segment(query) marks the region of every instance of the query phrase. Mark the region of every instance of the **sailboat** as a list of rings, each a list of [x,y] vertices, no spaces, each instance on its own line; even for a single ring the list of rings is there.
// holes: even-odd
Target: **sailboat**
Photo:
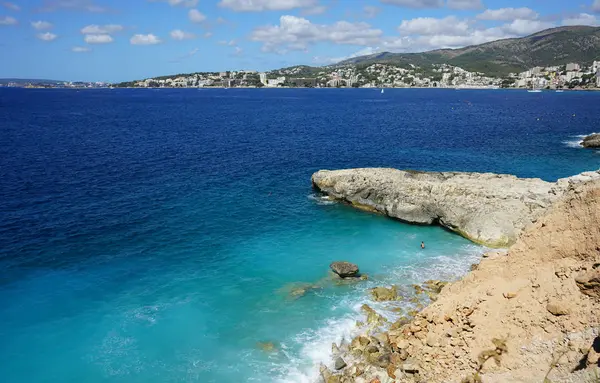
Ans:
[[[384,92],[384,89],[381,89],[381,94],[385,93]]]

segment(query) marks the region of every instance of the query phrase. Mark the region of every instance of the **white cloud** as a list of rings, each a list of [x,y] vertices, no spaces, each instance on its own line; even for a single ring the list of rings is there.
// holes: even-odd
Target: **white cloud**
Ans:
[[[501,27],[505,32],[509,34],[520,35],[527,35],[546,29],[554,27],[555,25],[554,23],[536,20],[529,20],[517,19],[512,22]]]
[[[143,35],[145,34],[136,34],[130,39],[130,43],[133,45],[153,45],[158,44],[162,42],[158,36],[151,34]]]
[[[223,24],[227,23],[227,20],[222,17],[218,17],[216,20],[216,23],[219,24]]]
[[[236,46],[234,49],[234,55],[238,56],[242,55],[243,51],[243,49],[239,47]]]
[[[483,4],[481,0],[448,0],[448,7],[452,9],[462,10],[466,10],[479,9],[483,8]]]
[[[592,5],[592,10],[596,12],[600,12],[600,0],[595,0]]]
[[[103,44],[112,43],[113,39],[110,35],[106,34],[88,34],[90,35],[85,35],[84,40],[86,43],[91,44]]]
[[[346,56],[340,57],[323,57],[317,56],[313,57],[313,62],[321,64],[328,64],[337,63],[351,58],[370,55],[384,51],[378,47],[367,47],[358,51]]]
[[[104,13],[109,11],[109,8],[98,5],[92,0],[43,0],[43,6],[39,9],[44,12],[49,12],[56,11],[61,9],[75,11],[81,11],[95,13]]]
[[[600,21],[593,15],[585,13],[581,13],[574,16],[565,17],[562,21],[562,25],[568,26],[577,25],[587,25],[596,26],[600,25]]]
[[[8,16],[4,16],[6,17],[0,17],[0,25],[14,25],[18,24],[18,22],[15,18]]]
[[[442,34],[463,36],[471,33],[469,23],[463,20],[460,20],[454,16],[449,16],[442,19],[439,19],[427,17],[417,18],[409,20],[403,20],[398,28],[398,29],[401,34],[414,35],[437,35]]]
[[[381,9],[377,7],[373,6],[365,6],[363,9],[363,10],[365,17],[369,18],[373,18],[377,16],[380,13]]]
[[[3,2],[2,5],[3,6],[8,9],[14,11],[20,11],[21,7],[16,4],[9,2]]]
[[[188,14],[189,20],[195,23],[201,23],[205,21],[206,20],[206,16],[196,9],[193,9],[188,12]]]
[[[212,37],[213,33],[211,32],[205,32],[203,35],[204,38],[208,38]]]
[[[81,29],[81,34],[111,34],[122,31],[124,29],[123,26],[114,24],[102,25],[98,25],[92,24],[85,27]]]
[[[478,15],[477,14],[477,19],[482,20],[509,21],[517,19],[528,20],[534,20],[538,18],[538,13],[529,8],[524,7],[520,8],[508,8],[494,9],[496,10],[489,9]]]
[[[185,32],[181,30],[177,29],[170,32],[170,35],[172,39],[181,41],[182,40],[194,39],[196,37],[193,33]]]
[[[36,22],[31,22],[31,25],[34,29],[39,30],[51,29],[53,26],[50,22],[44,21],[34,21]]]
[[[335,44],[366,45],[376,44],[381,37],[383,32],[378,29],[374,29],[368,24],[363,22],[357,23],[352,23],[345,21],[341,21],[328,25],[313,24],[308,20],[304,18],[288,15],[280,16],[280,21],[279,25],[271,25],[255,28],[250,35],[251,40],[263,43],[262,51],[273,52],[286,48],[294,50],[302,50],[307,49],[308,45],[320,42],[330,42]]]
[[[54,40],[58,37],[57,35],[50,32],[45,32],[47,33],[41,33],[37,34],[37,38],[41,40],[49,42]]]
[[[163,2],[167,3],[172,6],[180,6],[185,7],[192,8],[197,6],[199,1],[197,0],[151,0],[149,1],[158,2]]]
[[[317,6],[317,0],[221,0],[218,4],[220,7],[229,8],[235,11],[241,12],[256,11],[281,11],[299,8],[312,7]]]
[[[382,3],[387,4],[405,7],[412,8],[440,8],[444,6],[444,0],[381,0]]]
[[[76,46],[71,48],[71,51],[77,53],[81,53],[90,52],[91,50],[91,48],[83,46]]]

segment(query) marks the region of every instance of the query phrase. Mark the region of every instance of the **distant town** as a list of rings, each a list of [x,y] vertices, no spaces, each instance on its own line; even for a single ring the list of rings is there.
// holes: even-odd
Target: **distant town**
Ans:
[[[445,64],[435,64],[421,67],[411,64],[405,67],[399,65],[378,63],[360,66],[351,64],[316,68],[305,66],[298,66],[265,72],[246,70],[218,72],[202,72],[165,76],[115,84],[99,82],[9,82],[0,86],[34,88],[104,88],[115,87],[138,88],[297,88],[409,88],[413,87],[426,88],[504,88],[600,90],[600,61],[594,61],[590,66],[571,62],[565,65],[544,67],[539,66],[520,73],[514,73],[501,77],[494,77],[478,72],[470,72],[459,67]]]

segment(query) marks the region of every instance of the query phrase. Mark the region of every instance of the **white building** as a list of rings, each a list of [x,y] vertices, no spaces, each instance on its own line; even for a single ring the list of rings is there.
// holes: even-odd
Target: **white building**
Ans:
[[[600,67],[599,67],[596,73],[596,87],[600,88]]]
[[[260,82],[264,85],[268,84],[267,83],[267,77],[266,73],[263,72],[259,74],[260,80]]]
[[[592,71],[593,73],[597,73],[600,69],[600,61],[594,61],[592,65]]]
[[[579,71],[581,68],[579,64],[575,63],[570,63],[566,65],[566,70],[567,72],[572,71]]]
[[[566,80],[567,82],[571,82],[573,79],[581,77],[579,72],[570,71],[566,73]]]

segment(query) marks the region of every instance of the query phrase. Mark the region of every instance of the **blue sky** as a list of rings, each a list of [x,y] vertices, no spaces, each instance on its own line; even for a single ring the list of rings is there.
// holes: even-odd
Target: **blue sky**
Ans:
[[[383,51],[406,52],[424,51],[444,47],[454,48],[509,37],[523,36],[549,27],[565,25],[600,25],[600,0],[251,0],[14,0],[9,2],[0,0],[0,77],[43,78],[64,80],[111,81],[131,80],[176,73],[246,69],[265,70],[298,64],[323,65],[357,55]]]

